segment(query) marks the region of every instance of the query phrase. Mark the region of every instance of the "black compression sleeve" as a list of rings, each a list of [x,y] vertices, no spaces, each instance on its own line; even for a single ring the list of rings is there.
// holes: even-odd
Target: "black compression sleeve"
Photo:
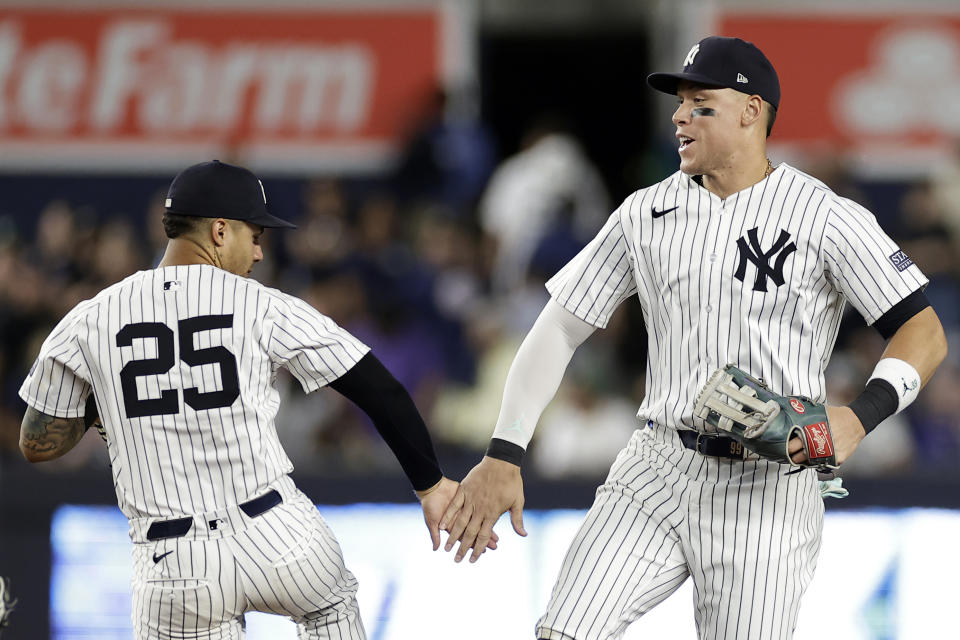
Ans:
[[[930,305],[922,289],[918,289],[904,298],[885,313],[873,325],[885,340],[889,340],[901,326],[918,313]]]
[[[372,353],[368,353],[344,375],[328,385],[353,402],[370,417],[379,433],[393,452],[407,476],[416,490],[426,490],[441,480],[442,473],[435,454],[430,436],[422,418],[407,391]]]

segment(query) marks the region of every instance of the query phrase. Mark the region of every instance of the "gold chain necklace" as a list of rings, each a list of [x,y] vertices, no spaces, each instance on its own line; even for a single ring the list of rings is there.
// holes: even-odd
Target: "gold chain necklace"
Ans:
[[[774,167],[768,157],[767,160],[767,167],[765,170],[764,178],[762,179],[766,179],[774,170]]]

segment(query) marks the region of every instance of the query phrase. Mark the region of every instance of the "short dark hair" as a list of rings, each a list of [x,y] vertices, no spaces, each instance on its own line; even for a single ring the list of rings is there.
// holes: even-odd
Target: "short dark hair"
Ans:
[[[213,218],[206,218],[193,216],[189,216],[165,212],[162,219],[162,222],[167,238],[172,239],[185,235],[193,233],[200,229],[205,222],[209,222]]]
[[[772,129],[776,119],[777,115],[777,108],[767,102],[763,102],[767,107],[767,112],[766,137],[770,137]]]

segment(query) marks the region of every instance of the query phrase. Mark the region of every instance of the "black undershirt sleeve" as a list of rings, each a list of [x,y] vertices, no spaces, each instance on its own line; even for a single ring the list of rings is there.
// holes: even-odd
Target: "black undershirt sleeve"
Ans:
[[[925,308],[931,306],[922,289],[918,289],[901,300],[880,317],[873,325],[885,340],[889,340],[903,324]]]
[[[90,428],[92,426],[99,416],[93,392],[91,391],[86,399],[84,419],[85,430]]]
[[[328,385],[354,403],[370,417],[378,431],[392,451],[415,489],[419,491],[428,489],[440,481],[442,474],[428,430],[412,399],[406,390],[372,353],[368,353],[342,376]]]

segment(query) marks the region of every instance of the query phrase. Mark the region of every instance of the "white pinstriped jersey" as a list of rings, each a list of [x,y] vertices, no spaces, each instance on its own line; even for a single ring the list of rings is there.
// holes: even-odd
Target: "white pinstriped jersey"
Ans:
[[[556,302],[586,322],[603,328],[620,302],[636,293],[641,303],[649,335],[646,395],[637,415],[669,427],[716,431],[693,414],[694,397],[712,372],[730,362],[767,381],[776,392],[825,400],[824,374],[837,334],[845,302],[849,300],[870,325],[906,296],[926,285],[927,279],[880,228],[870,211],[832,192],[825,184],[783,163],[768,178],[723,200],[681,172],[629,196],[608,220],[594,240],[546,284]]]
[[[832,192],[820,182],[783,163],[764,180],[723,200],[681,172],[628,197],[589,245],[546,284],[557,303],[590,324],[603,328],[620,302],[637,293],[649,332],[646,395],[638,413],[645,422],[618,456],[567,553],[546,610],[537,625],[537,637],[549,640],[617,640],[632,623],[676,590],[688,578],[693,578],[695,619],[699,638],[748,640],[791,639],[802,595],[810,582],[819,552],[824,508],[814,470],[786,474],[787,466],[759,458],[731,459],[699,454],[682,443],[677,429],[715,430],[693,416],[694,397],[712,372],[730,362],[767,381],[776,392],[825,400],[824,373],[848,299],[870,324],[928,281],[879,227],[872,213]]]
[[[19,393],[35,410],[58,417],[83,416],[86,396],[93,390],[108,440],[108,449],[120,508],[128,518],[157,517],[168,518],[226,508],[263,493],[273,482],[293,469],[280,444],[273,421],[280,403],[275,383],[277,368],[285,365],[309,393],[346,373],[369,349],[334,322],[298,298],[208,265],[189,265],[140,271],[73,308],[45,341],[35,364]]]

